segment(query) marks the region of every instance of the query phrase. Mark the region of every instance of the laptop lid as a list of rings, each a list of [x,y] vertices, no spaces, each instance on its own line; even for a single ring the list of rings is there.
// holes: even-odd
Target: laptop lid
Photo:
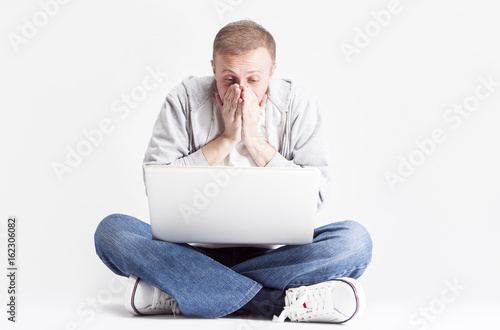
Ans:
[[[317,168],[271,168],[249,167],[194,167],[182,166],[150,165],[145,168],[145,174],[153,238],[178,243],[252,244],[307,244],[312,242],[315,220],[320,173]]]

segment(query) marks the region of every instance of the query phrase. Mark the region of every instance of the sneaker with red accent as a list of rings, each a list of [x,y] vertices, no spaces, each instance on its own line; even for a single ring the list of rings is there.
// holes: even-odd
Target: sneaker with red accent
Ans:
[[[142,280],[136,276],[132,274],[129,278],[127,287],[125,293],[125,309],[133,315],[143,315],[166,314],[182,314],[175,299],[166,293]]]
[[[285,307],[279,317],[274,316],[273,321],[278,322],[283,322],[288,317],[291,321],[302,322],[316,322],[343,323],[359,317],[365,309],[366,303],[363,289],[360,283],[354,279],[350,278],[339,278],[337,279],[313,285],[290,289],[286,291],[285,300]]]

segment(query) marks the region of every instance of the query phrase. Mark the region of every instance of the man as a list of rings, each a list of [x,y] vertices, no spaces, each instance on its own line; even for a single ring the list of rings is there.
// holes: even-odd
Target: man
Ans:
[[[180,314],[210,318],[255,313],[283,322],[287,317],[294,321],[343,323],[359,315],[364,305],[363,291],[357,279],[365,270],[371,259],[372,240],[364,227],[353,221],[336,222],[315,229],[313,243],[299,246],[290,245],[276,248],[223,247],[195,246],[152,240],[150,225],[128,215],[114,214],[102,220],[95,233],[96,252],[101,259],[115,274],[130,277],[125,299],[125,308],[134,315],[157,314]],[[275,68],[275,43],[271,34],[257,23],[246,20],[228,24],[219,31],[214,41],[212,65],[214,77],[189,77],[169,93],[157,119],[144,161],[144,166],[150,164],[215,166],[235,166],[286,167],[310,166],[320,168],[322,175],[318,196],[318,209],[323,204],[329,184],[327,153],[321,115],[317,103],[310,95],[287,80],[271,81]]]

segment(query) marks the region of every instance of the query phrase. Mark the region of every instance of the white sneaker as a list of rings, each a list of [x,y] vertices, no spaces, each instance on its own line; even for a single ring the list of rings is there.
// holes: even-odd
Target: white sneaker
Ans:
[[[337,279],[309,286],[304,286],[287,290],[285,297],[285,306],[283,311],[279,317],[274,316],[273,321],[278,322],[282,322],[288,317],[291,321],[302,322],[318,322],[343,323],[361,315],[365,308],[366,303],[363,289],[359,282],[351,278],[340,278]]]
[[[133,274],[129,278],[127,288],[125,292],[125,309],[133,315],[173,314],[181,314],[181,313],[176,300],[166,293],[142,280]]]

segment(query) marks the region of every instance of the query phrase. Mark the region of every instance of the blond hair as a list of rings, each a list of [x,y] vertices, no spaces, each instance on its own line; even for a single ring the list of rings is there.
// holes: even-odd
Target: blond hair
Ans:
[[[213,60],[215,61],[216,54],[241,55],[246,54],[258,48],[263,47],[268,50],[274,64],[276,57],[276,45],[273,37],[265,28],[251,20],[242,20],[226,24],[217,34],[214,40],[213,47]]]

